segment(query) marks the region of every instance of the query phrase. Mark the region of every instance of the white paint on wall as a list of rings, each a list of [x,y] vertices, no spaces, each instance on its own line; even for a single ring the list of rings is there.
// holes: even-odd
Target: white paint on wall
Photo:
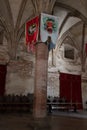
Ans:
[[[8,78],[6,79],[10,81],[6,83],[6,94],[16,94],[21,95],[19,94],[25,95],[29,93],[33,93],[34,91],[34,79],[33,78],[29,78],[28,80],[28,78],[24,79],[18,76],[17,73],[12,73],[8,76],[10,77],[6,77]]]

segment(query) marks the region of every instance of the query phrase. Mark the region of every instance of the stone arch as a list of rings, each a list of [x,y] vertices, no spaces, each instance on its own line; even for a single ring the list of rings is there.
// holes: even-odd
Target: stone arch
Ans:
[[[77,47],[76,44],[77,42],[74,38],[72,34],[68,31],[66,32],[62,35],[60,39],[58,39],[56,49],[57,51],[59,49],[66,39],[68,39],[72,41],[72,45],[77,49],[81,49]]]
[[[67,33],[63,34],[63,35],[59,41],[58,40],[57,46],[55,51],[55,55],[59,55],[58,54],[60,51],[62,49],[61,54],[62,52],[63,57],[64,57],[64,48],[66,48],[66,46],[75,50],[74,51],[75,60],[72,61],[76,61],[76,59],[80,58],[81,61],[81,55],[80,51],[81,53],[81,48],[77,46],[79,45],[77,45],[78,43],[74,38],[74,37],[71,33],[67,31]],[[61,48],[61,47],[62,47],[62,48]],[[64,58],[63,58],[63,59],[64,59]]]
[[[70,6],[62,3],[60,2],[55,2],[54,8],[56,6],[57,6],[70,10],[71,13],[70,16],[79,17],[77,18],[83,19],[81,20],[85,22],[86,25],[87,23],[87,19],[83,14],[73,7]]]
[[[70,45],[75,47],[74,41],[70,35],[67,35],[62,41],[61,45],[64,44],[70,44]]]
[[[10,35],[10,33],[6,24],[6,22],[0,15],[0,19],[1,25],[5,31],[6,33],[5,37],[8,39],[9,39]]]
[[[2,17],[0,15],[0,25],[2,28],[3,36],[3,40],[5,39],[6,43],[7,42],[5,46],[3,46],[3,43],[1,44],[0,49],[0,63],[3,64],[7,64],[9,62],[10,54],[9,48],[10,49],[9,41],[11,41],[10,37],[10,33],[7,27],[6,23]],[[2,41],[2,42],[3,42],[3,41]]]

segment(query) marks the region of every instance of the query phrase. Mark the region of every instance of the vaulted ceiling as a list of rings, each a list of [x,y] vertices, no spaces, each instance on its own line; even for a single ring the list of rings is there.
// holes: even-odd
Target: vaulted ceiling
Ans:
[[[25,22],[29,19],[35,16],[35,10],[34,3],[33,5],[34,0],[0,0],[0,32],[4,32],[4,34],[9,43],[9,49],[14,48],[16,48],[17,44],[20,40],[23,34],[24,34],[25,26]],[[85,21],[83,22],[87,23],[87,0],[56,0],[54,6],[53,10],[52,11],[53,15],[55,15],[59,17],[59,30],[60,36],[63,36],[61,35],[75,24],[79,22],[80,21]],[[42,1],[46,2],[46,0],[42,0]],[[67,20],[69,24],[67,26]],[[36,0],[36,1],[40,1],[41,0]],[[53,0],[49,0],[50,2]],[[66,23],[66,28],[65,26]]]
[[[34,11],[34,7],[32,1],[33,0],[0,0],[0,17],[7,22],[10,22],[8,23],[12,25],[10,26],[16,26],[18,25],[18,21],[20,21],[20,26],[22,26],[25,21],[29,18],[32,17]],[[56,0],[55,6],[54,9],[56,6],[59,7],[65,8],[71,12],[72,12],[72,15],[77,15],[78,17],[82,17],[85,21],[85,17],[87,17],[87,2],[86,0],[82,1],[84,0],[66,0],[68,1],[64,0]]]

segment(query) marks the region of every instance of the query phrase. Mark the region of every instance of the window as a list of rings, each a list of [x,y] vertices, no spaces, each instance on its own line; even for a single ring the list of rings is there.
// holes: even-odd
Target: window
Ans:
[[[69,46],[64,46],[64,58],[68,60],[75,60],[75,51],[73,47]]]

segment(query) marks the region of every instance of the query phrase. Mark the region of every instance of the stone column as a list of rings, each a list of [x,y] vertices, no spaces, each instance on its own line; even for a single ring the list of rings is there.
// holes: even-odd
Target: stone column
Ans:
[[[48,70],[48,49],[47,45],[46,45],[43,43],[39,43],[38,45],[37,43],[36,50],[36,59],[35,70],[36,68],[35,73],[35,85],[34,98],[34,102],[33,113],[34,117],[38,118],[45,117],[46,117],[47,111],[47,76],[48,72],[47,74]]]
[[[47,105],[46,107],[47,103],[47,78],[48,70],[47,72],[48,66],[48,47],[43,43],[39,43],[38,45],[37,43],[36,54],[36,58],[35,73],[35,84],[34,99],[34,103],[33,112],[34,118],[39,118],[43,117],[42,118],[46,117],[47,113]],[[32,0],[32,4],[34,8],[34,15],[40,14],[42,12],[50,14],[52,13],[53,7],[56,1],[57,0]]]

